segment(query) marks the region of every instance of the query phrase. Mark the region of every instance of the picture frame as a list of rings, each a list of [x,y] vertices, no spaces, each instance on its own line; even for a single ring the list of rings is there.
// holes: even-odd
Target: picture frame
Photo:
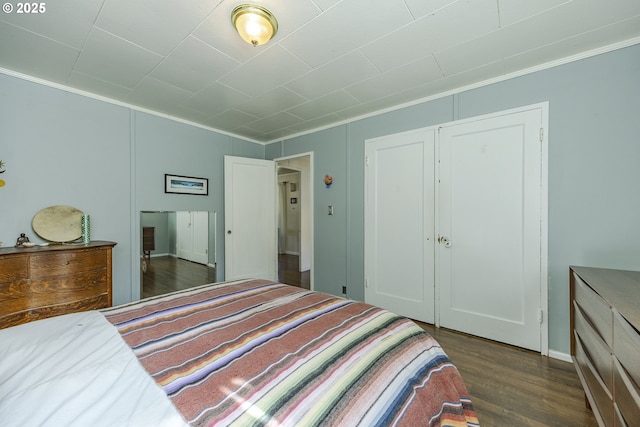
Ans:
[[[201,195],[208,195],[208,179],[195,177],[184,176],[169,174],[165,174],[165,193]]]

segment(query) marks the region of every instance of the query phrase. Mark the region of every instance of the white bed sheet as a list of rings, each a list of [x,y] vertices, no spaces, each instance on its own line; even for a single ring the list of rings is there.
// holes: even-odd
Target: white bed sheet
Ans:
[[[164,393],[142,367],[131,350],[122,339],[114,327],[98,312],[92,311],[61,316],[0,330],[0,424],[5,427],[14,426],[141,426],[168,427],[187,425]]]

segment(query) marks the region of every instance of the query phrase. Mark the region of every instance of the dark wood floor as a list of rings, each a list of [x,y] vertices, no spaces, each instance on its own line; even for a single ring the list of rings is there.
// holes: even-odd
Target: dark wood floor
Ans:
[[[573,364],[542,356],[538,353],[417,322],[437,340],[459,370],[468,389],[481,426],[541,426],[586,427],[597,426],[593,413],[585,407],[584,394],[575,370]]]
[[[216,281],[215,268],[169,256],[154,257],[148,265],[147,271],[143,275],[143,288],[142,297],[145,298],[214,282]],[[278,272],[278,281],[310,290],[310,271],[298,272],[298,257],[293,255],[279,255]]]
[[[278,282],[301,287],[306,289],[310,289],[310,270],[299,272],[299,256],[284,254],[279,254],[278,263]]]
[[[151,258],[151,262],[148,265],[147,270],[143,275],[143,281],[142,298],[150,297],[205,284],[211,283],[216,281],[215,268],[170,256],[164,256]]]
[[[421,323],[415,322],[435,337],[458,368],[469,391],[481,425],[493,427],[512,426],[531,426],[596,427],[597,423],[591,411],[585,407],[584,394],[572,363],[544,357],[537,353]],[[215,270],[206,266],[170,257],[152,258],[150,267],[145,274],[143,296],[146,297],[215,281]],[[296,256],[280,255],[279,260],[279,281],[309,289],[309,272],[298,273],[298,261]]]

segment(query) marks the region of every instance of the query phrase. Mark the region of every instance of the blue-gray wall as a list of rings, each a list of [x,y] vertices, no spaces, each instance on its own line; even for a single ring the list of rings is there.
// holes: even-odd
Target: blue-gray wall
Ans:
[[[363,156],[365,139],[549,100],[550,112],[549,143],[549,345],[552,350],[569,353],[568,266],[573,264],[640,270],[640,44],[601,55],[318,132],[265,146],[9,76],[0,74],[0,159],[6,163],[5,186],[0,188],[0,241],[11,246],[22,231],[38,242],[31,228],[31,219],[42,208],[54,205],[71,205],[92,215],[92,239],[118,241],[114,254],[114,303],[124,303],[139,296],[140,211],[208,210],[218,212],[218,236],[222,236],[224,220],[223,197],[223,155],[271,159],[314,151],[315,243],[314,278],[316,289],[340,295],[342,285],[347,285],[350,298],[363,299],[364,209],[364,175]],[[163,182],[165,172],[209,178],[209,196],[164,194]],[[223,239],[217,238],[219,277],[224,275]],[[325,188],[323,179],[326,174],[334,177],[333,187]],[[326,215],[327,205],[334,205],[334,216]]]
[[[271,144],[264,151],[268,159],[314,150],[315,220],[315,289],[339,294],[339,286],[347,284],[349,298],[364,299],[364,140],[371,138],[542,102],[549,101],[548,213],[549,217],[549,348],[562,353],[569,353],[569,319],[568,270],[570,265],[587,265],[600,267],[640,270],[640,44],[449,96],[311,134]],[[326,173],[333,175],[336,181],[330,190],[324,189],[321,181]],[[335,204],[336,217],[326,216],[326,204]]]
[[[218,235],[222,236],[224,220],[223,199],[223,155],[264,158],[264,146],[218,133],[6,75],[0,73],[0,158],[5,164],[6,172],[0,175],[7,185],[0,187],[0,239],[4,246],[12,246],[23,231],[35,242],[41,242],[30,226],[32,218],[40,209],[55,205],[73,206],[91,215],[92,240],[108,240],[117,242],[113,255],[113,298],[115,305],[139,298],[140,270],[139,265],[140,243],[140,211],[206,210],[218,212]],[[201,196],[164,193],[164,173],[209,178],[209,196]],[[218,278],[224,277],[224,262],[223,239],[218,239]]]
[[[130,165],[130,113],[128,109],[4,75],[0,75],[0,159],[6,163],[2,178],[7,184],[0,188],[0,239],[4,246],[11,246],[22,231],[34,241],[40,241],[31,229],[31,220],[38,211],[48,206],[61,205],[73,206],[91,215],[91,236],[93,240],[108,240],[118,242],[113,255],[114,303],[130,300],[131,267],[130,226],[132,208],[131,185],[133,178]]]

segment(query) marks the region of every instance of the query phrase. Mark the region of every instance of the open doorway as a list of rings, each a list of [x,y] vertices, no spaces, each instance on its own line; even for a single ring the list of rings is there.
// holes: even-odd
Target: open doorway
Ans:
[[[312,218],[313,195],[311,182],[312,170],[312,153],[284,158],[276,159],[278,179],[277,204],[278,232],[278,281],[308,289],[313,289],[312,266],[313,257],[312,252],[313,247]]]

